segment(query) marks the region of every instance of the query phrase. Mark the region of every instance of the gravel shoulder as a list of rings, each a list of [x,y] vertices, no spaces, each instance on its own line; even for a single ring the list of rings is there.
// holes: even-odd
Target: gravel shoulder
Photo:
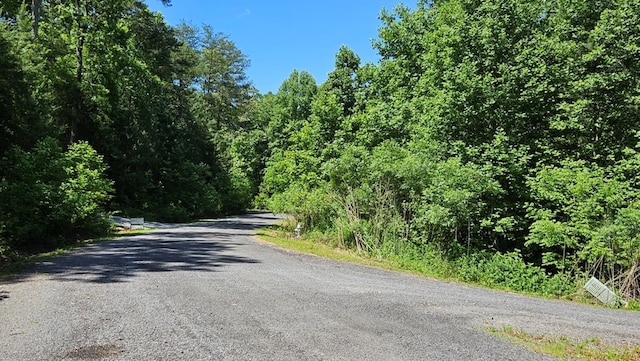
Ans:
[[[489,335],[485,327],[508,325],[528,332],[561,335],[579,339],[595,337],[611,343],[640,345],[640,313],[535,298],[444,282],[358,265],[289,252],[255,240],[255,230],[279,220],[270,214],[254,214],[247,216],[169,227],[146,234],[97,243],[38,265],[15,280],[0,283],[0,360],[422,360],[545,360],[550,359]]]

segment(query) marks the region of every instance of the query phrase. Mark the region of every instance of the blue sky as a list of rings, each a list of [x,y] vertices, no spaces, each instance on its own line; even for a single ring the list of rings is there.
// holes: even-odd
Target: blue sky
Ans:
[[[346,45],[360,56],[362,63],[368,62],[377,63],[379,58],[370,41],[377,38],[377,31],[381,24],[378,16],[382,8],[392,10],[401,0],[300,0],[296,1],[274,0],[172,0],[172,7],[164,7],[159,0],[145,0],[151,10],[162,12],[167,22],[175,26],[183,20],[193,25],[210,24],[215,31],[225,33],[250,60],[252,65],[245,71],[261,93],[276,92],[281,84],[294,69],[311,73],[319,84],[326,80],[326,76],[334,67],[334,57],[341,45]],[[406,5],[413,6],[415,2],[405,1]]]

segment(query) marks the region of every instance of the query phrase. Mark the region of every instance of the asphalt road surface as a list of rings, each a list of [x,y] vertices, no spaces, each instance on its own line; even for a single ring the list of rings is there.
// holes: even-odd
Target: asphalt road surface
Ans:
[[[564,335],[578,338],[595,337],[613,342],[640,344],[640,313],[629,312],[532,298],[444,282],[288,252],[261,242],[252,236],[257,228],[278,221],[268,213],[166,228],[148,234],[97,243],[38,265],[17,279],[0,284],[0,360],[414,360],[542,360],[549,359],[494,337],[485,331],[488,326],[508,325],[531,332]]]

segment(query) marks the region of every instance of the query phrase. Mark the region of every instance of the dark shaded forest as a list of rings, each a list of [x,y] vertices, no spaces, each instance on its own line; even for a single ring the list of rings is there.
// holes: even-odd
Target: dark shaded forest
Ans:
[[[250,62],[227,35],[215,32],[212,27],[170,26],[140,1],[43,1],[34,12],[34,2],[2,1],[0,28],[0,252],[42,242],[56,243],[106,230],[105,215],[114,212],[168,221],[182,221],[231,213],[254,207],[292,214],[308,235],[319,234],[334,240],[335,245],[378,257],[419,261],[465,281],[554,296],[571,296],[591,275],[600,278],[627,300],[640,299],[640,40],[640,4],[638,0],[569,1],[565,0],[459,0],[419,1],[413,10],[403,6],[381,11],[379,37],[373,44],[382,58],[378,64],[362,64],[357,54],[344,46],[336,52],[335,67],[321,85],[307,72],[294,70],[276,93],[259,94],[244,73]]]
[[[258,186],[260,166],[251,153],[260,147],[262,127],[246,118],[256,92],[244,72],[250,62],[228,37],[207,26],[196,28],[186,25],[171,28],[158,13],[152,13],[142,1],[82,1],[43,1],[40,6],[36,30],[31,2],[2,2],[2,21],[0,25],[1,66],[0,153],[2,165],[0,177],[0,234],[7,245],[60,242],[105,230],[104,215],[115,211],[125,215],[176,222],[242,211],[248,207]]]

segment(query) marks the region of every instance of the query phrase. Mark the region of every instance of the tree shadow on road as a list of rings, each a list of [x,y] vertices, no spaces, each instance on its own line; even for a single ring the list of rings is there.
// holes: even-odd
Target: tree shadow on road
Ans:
[[[191,223],[179,224],[175,224],[155,222],[144,222],[145,226],[149,226],[151,228],[162,229],[185,228],[212,227],[220,227],[229,230],[237,230],[250,232],[275,224],[284,219],[284,215],[275,215],[270,213],[258,212],[251,212],[243,216],[232,217],[219,219],[206,219]]]
[[[98,242],[63,255],[42,262],[8,282],[21,282],[34,275],[46,275],[56,280],[65,281],[77,281],[91,283],[110,283],[125,282],[134,277],[147,273],[184,271],[205,272],[219,271],[224,266],[235,264],[255,264],[261,261],[242,255],[242,248],[248,245],[247,240],[257,229],[277,222],[281,217],[268,214],[252,214],[245,216],[215,220],[204,220],[196,223],[177,225],[168,225],[147,234],[119,238],[114,240]]]
[[[233,264],[255,264],[261,261],[242,255],[242,248],[248,245],[246,237],[253,234],[254,230],[274,221],[268,217],[261,219],[253,215],[248,220],[244,217],[200,222],[157,231],[141,235],[100,242],[38,264],[14,281],[18,282],[29,275],[40,274],[48,275],[54,279],[64,281],[78,281],[92,283],[110,283],[125,282],[131,278],[145,273],[187,271],[211,272],[220,270],[223,266]]]
[[[283,219],[284,217],[266,213],[252,213],[245,216],[222,219],[210,220],[205,220],[198,222],[185,225],[187,227],[219,227],[230,230],[246,231],[250,233],[264,227],[275,224]]]

